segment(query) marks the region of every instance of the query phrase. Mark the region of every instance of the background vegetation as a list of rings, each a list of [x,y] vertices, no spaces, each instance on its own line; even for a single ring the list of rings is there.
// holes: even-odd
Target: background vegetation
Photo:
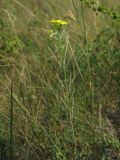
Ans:
[[[24,0],[1,0],[0,3],[0,156],[1,160],[92,160],[120,160],[120,11],[120,5],[119,0],[100,0],[96,1],[90,0]],[[52,19],[62,19],[69,23],[65,27],[61,25],[61,30],[54,30],[49,21]],[[53,33],[50,33],[51,28]]]

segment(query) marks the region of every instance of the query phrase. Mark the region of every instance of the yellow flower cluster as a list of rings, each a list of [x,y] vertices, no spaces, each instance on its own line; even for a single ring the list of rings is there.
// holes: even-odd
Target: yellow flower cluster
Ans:
[[[62,20],[58,20],[52,19],[53,20],[49,21],[51,24],[58,25],[67,25],[68,23],[66,21]]]

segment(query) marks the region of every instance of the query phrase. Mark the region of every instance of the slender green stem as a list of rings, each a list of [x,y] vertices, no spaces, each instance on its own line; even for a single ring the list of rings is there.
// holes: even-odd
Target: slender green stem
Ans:
[[[83,34],[84,40],[84,41],[85,46],[87,42],[86,29],[85,20],[84,13],[83,9],[84,11],[83,4],[81,2],[81,12],[83,24],[83,32],[84,36]]]
[[[12,80],[11,84],[10,95],[11,93],[10,98],[10,160],[13,160],[13,80]]]

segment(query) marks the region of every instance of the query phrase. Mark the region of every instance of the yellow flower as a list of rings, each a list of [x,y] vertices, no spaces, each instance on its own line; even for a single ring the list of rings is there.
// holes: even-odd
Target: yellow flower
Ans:
[[[53,20],[49,21],[51,24],[58,25],[67,25],[68,23],[66,21],[62,20],[58,20],[52,19]]]
[[[58,33],[56,32],[55,32],[52,30],[48,30],[49,36],[52,37]]]
[[[52,30],[48,30],[49,35],[50,34],[53,34],[55,32]]]

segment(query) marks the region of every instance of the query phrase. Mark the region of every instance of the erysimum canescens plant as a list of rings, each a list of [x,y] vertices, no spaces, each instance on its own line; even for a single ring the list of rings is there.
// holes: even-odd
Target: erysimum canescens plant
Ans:
[[[50,25],[48,32],[49,34],[50,39],[49,40],[49,44],[52,44],[52,48],[54,45],[54,49],[56,48],[57,51],[59,51],[59,53],[64,53],[66,46],[68,42],[69,36],[67,30],[67,28],[66,28],[68,24],[68,22],[63,20],[57,19],[53,19],[49,21]]]

